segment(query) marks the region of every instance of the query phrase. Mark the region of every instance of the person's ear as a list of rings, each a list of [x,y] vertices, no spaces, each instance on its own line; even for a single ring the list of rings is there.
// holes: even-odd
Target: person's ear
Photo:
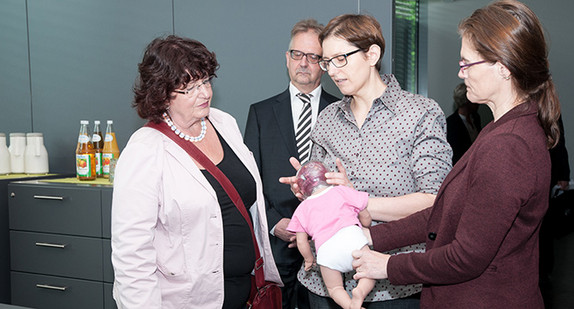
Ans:
[[[381,57],[381,50],[380,46],[376,45],[377,44],[372,44],[369,48],[365,53],[367,58],[367,60],[371,66],[375,66]]]
[[[498,70],[500,76],[505,80],[510,80],[511,76],[511,73],[509,69],[503,64],[499,62],[497,62]]]
[[[286,58],[286,67],[289,68],[290,54],[289,50],[288,52],[287,50],[285,54]]]

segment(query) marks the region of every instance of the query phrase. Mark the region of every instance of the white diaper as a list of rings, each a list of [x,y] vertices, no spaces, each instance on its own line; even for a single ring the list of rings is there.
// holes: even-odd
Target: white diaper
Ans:
[[[317,264],[342,272],[348,272],[353,270],[352,264],[353,258],[351,253],[355,250],[359,250],[369,243],[361,228],[355,224],[341,229],[333,236],[322,245],[317,253]]]

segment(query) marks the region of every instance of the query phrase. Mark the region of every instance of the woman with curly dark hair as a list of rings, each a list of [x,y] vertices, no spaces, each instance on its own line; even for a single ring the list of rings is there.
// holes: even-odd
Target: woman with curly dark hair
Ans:
[[[153,40],[147,47],[139,67],[139,79],[134,89],[134,105],[140,117],[170,129],[164,133],[147,126],[136,131],[131,137],[118,162],[115,175],[112,214],[112,260],[115,273],[114,296],[119,308],[244,308],[251,290],[251,276],[255,263],[255,252],[249,225],[216,179],[177,143],[192,143],[224,173],[238,191],[244,205],[250,213],[261,255],[265,262],[264,271],[267,281],[281,282],[270,250],[262,186],[255,160],[246,146],[234,118],[228,114],[211,107],[213,79],[218,66],[215,54],[198,41],[171,35]]]

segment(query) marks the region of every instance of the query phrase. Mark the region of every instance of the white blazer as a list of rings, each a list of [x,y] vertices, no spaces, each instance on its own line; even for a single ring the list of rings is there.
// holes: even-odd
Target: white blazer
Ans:
[[[224,300],[223,247],[223,226],[220,208],[215,191],[188,154],[171,139],[155,129],[142,127],[133,134],[118,161],[115,174],[112,213],[112,261],[115,273],[114,298],[120,309],[135,308],[163,308],[221,308]],[[258,245],[265,262],[264,268],[266,280],[282,284],[270,248],[261,179],[254,158],[244,143],[235,119],[226,113],[211,107],[209,119],[214,126],[251,173],[257,184],[257,205],[251,208]]]

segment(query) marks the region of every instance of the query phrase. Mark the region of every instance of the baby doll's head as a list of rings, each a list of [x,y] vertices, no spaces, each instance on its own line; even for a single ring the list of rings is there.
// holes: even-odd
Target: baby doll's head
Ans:
[[[297,179],[296,182],[305,198],[311,196],[316,189],[321,187],[325,187],[329,186],[326,181],[325,173],[330,172],[321,162],[315,161],[309,161],[302,166],[298,171],[296,175]]]

